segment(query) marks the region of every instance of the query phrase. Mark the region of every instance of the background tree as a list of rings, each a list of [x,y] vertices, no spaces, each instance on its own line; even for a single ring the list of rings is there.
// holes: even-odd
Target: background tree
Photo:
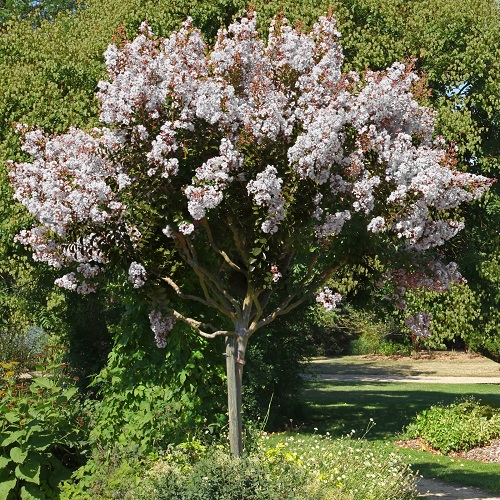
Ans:
[[[456,171],[452,154],[441,139],[433,139],[433,112],[414,101],[419,79],[405,64],[394,64],[384,72],[342,73],[343,56],[333,18],[321,18],[309,34],[291,28],[283,17],[272,22],[266,47],[257,34],[255,17],[250,15],[219,33],[215,47],[208,53],[200,33],[189,20],[166,40],[156,39],[147,24],[141,25],[141,34],[133,41],[109,46],[105,54],[110,81],[98,83],[103,127],[86,132],[73,128],[64,135],[49,137],[40,130],[17,127],[25,133],[23,150],[33,157],[33,163],[17,163],[11,175],[17,197],[41,224],[19,234],[17,240],[32,247],[35,259],[56,267],[72,267],[72,271],[55,281],[59,286],[85,294],[92,293],[106,267],[129,262],[128,277],[135,288],[144,288],[151,304],[150,323],[158,346],[163,348],[176,321],[182,322],[206,338],[225,338],[231,452],[238,457],[241,453],[241,401],[243,368],[248,340],[254,333],[300,305],[338,269],[369,254],[418,262],[420,253],[443,244],[464,226],[449,215],[459,205],[477,198],[489,187],[489,179]],[[441,290],[457,277],[455,269],[429,260],[420,262],[428,275],[406,270],[396,271],[400,285],[415,286],[436,282]],[[332,310],[341,297],[325,287],[315,299]],[[194,302],[203,308],[187,308],[185,303]],[[415,319],[413,329],[421,328]]]
[[[80,2],[73,0],[59,0],[55,1],[39,0],[34,1],[24,0],[3,0],[0,4],[0,23],[4,24],[9,21],[14,21],[18,20],[29,19],[33,26],[37,26],[44,21],[53,21],[59,12],[66,11],[75,12],[81,6]]]

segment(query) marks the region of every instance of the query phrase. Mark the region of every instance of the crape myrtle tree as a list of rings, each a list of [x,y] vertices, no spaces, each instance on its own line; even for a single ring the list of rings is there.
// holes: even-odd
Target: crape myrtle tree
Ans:
[[[462,229],[463,223],[452,218],[453,209],[482,195],[491,182],[486,178],[456,170],[452,148],[433,136],[433,111],[418,104],[414,97],[422,89],[410,65],[395,63],[384,72],[342,73],[343,55],[333,16],[321,17],[309,33],[290,27],[285,18],[276,18],[271,24],[267,44],[258,37],[255,14],[251,13],[219,32],[215,45],[209,49],[190,19],[167,39],[157,39],[145,22],[137,39],[110,46],[105,54],[109,80],[99,83],[102,127],[86,131],[73,128],[63,135],[49,137],[41,130],[18,125],[24,137],[23,149],[33,160],[11,164],[11,178],[17,197],[40,223],[16,236],[18,241],[32,247],[35,259],[70,271],[56,281],[58,285],[84,294],[94,292],[107,269],[126,264],[132,285],[151,299],[150,322],[158,347],[167,347],[169,332],[181,321],[204,338],[225,338],[230,442],[235,457],[242,453],[241,393],[246,344],[254,333],[313,297],[331,311],[342,297],[323,286],[337,270],[370,254],[392,259],[393,267],[402,260],[419,263],[393,273],[400,289],[424,284],[442,289],[460,278],[454,267],[420,255],[439,246]],[[414,331],[419,331],[419,318],[412,318]]]

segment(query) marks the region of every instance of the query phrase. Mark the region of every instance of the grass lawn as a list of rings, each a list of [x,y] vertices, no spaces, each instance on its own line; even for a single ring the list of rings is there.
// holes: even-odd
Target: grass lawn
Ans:
[[[410,357],[390,357],[354,355],[350,356],[340,356],[331,358],[319,357],[312,360],[308,367],[308,371],[314,375],[329,374],[340,374],[404,376],[419,376],[490,377],[500,377],[500,365],[482,356],[457,352],[432,352],[430,355],[424,352],[418,358]]]
[[[500,386],[491,384],[446,384],[424,383],[378,383],[318,381],[311,380],[306,382],[301,399],[300,424],[296,421],[291,423],[294,429],[303,433],[329,433],[335,436],[345,435],[355,429],[355,436],[362,437],[371,417],[376,424],[365,437],[371,441],[375,441],[381,446],[391,446],[396,437],[417,413],[437,403],[450,403],[460,396],[472,396],[500,409]],[[500,495],[500,464],[487,464],[462,460],[421,451],[408,450],[400,448],[399,453],[405,454],[416,470],[426,477],[435,478],[454,483],[480,487]]]

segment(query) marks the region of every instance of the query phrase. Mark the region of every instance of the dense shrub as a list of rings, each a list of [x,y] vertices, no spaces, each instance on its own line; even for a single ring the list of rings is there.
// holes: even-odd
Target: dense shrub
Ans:
[[[388,355],[399,354],[408,354],[412,351],[412,346],[409,334],[399,328],[398,324],[390,318],[382,320],[374,313],[367,310],[348,309],[342,320],[344,327],[353,333],[354,338],[350,342],[346,352],[355,355],[380,354]]]
[[[0,498],[7,500],[21,498],[52,498],[58,492],[61,481],[70,477],[73,470],[82,464],[84,451],[86,446],[86,422],[78,412],[77,390],[72,381],[66,374],[65,367],[58,362],[58,349],[54,347],[46,347],[44,354],[39,356],[35,372],[17,373],[20,366],[17,362],[0,363],[0,457]]]
[[[263,440],[258,452],[237,461],[218,449],[209,449],[205,457],[188,467],[179,465],[178,459],[169,459],[156,463],[150,473],[156,478],[155,497],[149,489],[150,498],[165,499],[192,499],[223,498],[227,500],[252,499],[341,499],[364,500],[368,497],[379,500],[414,498],[414,478],[409,468],[394,454],[373,449],[367,441],[347,439],[333,440],[328,437],[317,437],[309,440],[291,436],[276,445],[266,445]]]
[[[380,447],[361,439],[352,439],[351,435],[340,439],[333,439],[328,436],[310,436],[291,435],[276,443],[276,438],[262,435],[258,439],[256,450],[238,459],[231,458],[223,445],[207,445],[198,440],[192,440],[169,447],[164,454],[140,461],[132,453],[122,454],[114,452],[107,457],[94,456],[94,469],[88,474],[80,473],[80,483],[65,483],[62,496],[67,500],[90,498],[94,500],[119,498],[125,500],[210,500],[214,499],[235,500],[269,500],[273,499],[302,500],[408,500],[416,498],[415,490],[416,478],[399,456],[391,452],[389,447]]]
[[[249,344],[243,379],[244,416],[246,420],[262,426],[266,423],[265,430],[272,430],[283,429],[285,424],[294,416],[297,405],[297,398],[303,381],[302,374],[305,369],[305,363],[314,353],[314,348],[308,335],[311,325],[311,320],[306,308],[301,308],[286,317],[280,318],[273,324],[256,333]]]
[[[459,400],[449,405],[435,405],[417,415],[415,419],[406,429],[406,433],[409,438],[423,438],[428,445],[444,453],[462,450],[466,451],[476,446],[487,444],[493,439],[500,437],[500,410],[493,408],[471,398]]]

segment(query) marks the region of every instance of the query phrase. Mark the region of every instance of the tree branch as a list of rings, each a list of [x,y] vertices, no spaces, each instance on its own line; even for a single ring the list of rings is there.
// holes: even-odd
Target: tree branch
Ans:
[[[225,262],[233,269],[237,271],[246,275],[248,274],[247,272],[231,260],[227,254],[216,245],[214,238],[207,220],[202,218],[202,224],[206,231],[208,239],[212,247],[218,254],[222,256]]]
[[[166,309],[177,319],[183,322],[192,328],[201,336],[208,339],[212,339],[218,337],[224,336],[226,337],[230,336],[237,337],[237,332],[235,331],[218,330],[212,325],[203,323],[192,318],[187,317],[175,310],[170,308]],[[208,329],[213,330],[210,334],[202,330],[202,327],[204,330]]]
[[[258,329],[274,321],[277,317],[287,313],[300,305],[307,300],[307,293],[299,299],[292,303],[292,301],[298,294],[301,288],[305,292],[311,292],[312,290],[317,288],[324,283],[341,267],[345,264],[346,260],[340,262],[331,268],[324,271],[318,275],[319,279],[312,280],[308,285],[304,286],[303,285],[306,279],[311,276],[313,267],[318,257],[316,256],[310,263],[308,267],[308,272],[294,292],[288,295],[288,296],[278,307],[261,321],[253,322],[249,329],[253,333]]]
[[[190,239],[186,238],[185,240],[188,250],[191,254],[189,263],[195,271],[201,273],[206,280],[208,280],[208,285],[212,291],[229,310],[232,305],[236,313],[241,312],[238,301],[227,292],[225,288],[215,276],[203,266],[200,265],[197,257],[196,250]]]
[[[307,296],[304,296],[296,301],[289,304],[293,296],[289,296],[285,302],[281,306],[276,308],[272,313],[262,320],[257,322],[255,325],[251,325],[250,329],[254,328],[253,329],[252,333],[258,329],[274,321],[277,317],[287,313],[294,309],[300,305],[307,300]],[[288,304],[285,303],[288,302]]]
[[[197,259],[194,247],[190,241],[181,234],[177,234],[180,248],[180,255],[193,270],[197,276],[204,295],[206,300],[210,306],[215,308],[223,314],[232,318],[237,317],[241,314],[238,303],[235,299],[228,295],[226,291],[220,289],[222,288],[213,275],[200,265]],[[214,299],[209,292],[209,288],[212,293],[219,301],[219,302]]]
[[[161,277],[162,280],[172,287],[177,295],[182,299],[187,300],[191,300],[199,302],[209,307],[213,307],[213,303],[200,297],[193,295],[183,293],[180,288],[171,278],[167,277]]]

